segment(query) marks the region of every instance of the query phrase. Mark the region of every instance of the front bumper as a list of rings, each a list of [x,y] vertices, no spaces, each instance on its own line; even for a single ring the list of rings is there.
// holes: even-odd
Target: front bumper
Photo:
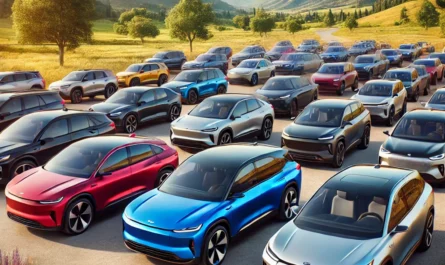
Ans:
[[[291,99],[289,98],[282,99],[278,98],[280,99],[267,99],[269,103],[273,106],[275,114],[290,114],[291,104]]]
[[[370,112],[372,118],[382,119],[386,119],[388,118],[389,108],[389,104],[385,105],[374,105],[364,104],[365,108]]]
[[[170,137],[172,144],[182,147],[196,149],[205,149],[217,145],[218,141],[219,131],[211,132],[207,132],[209,133],[199,131],[182,129],[175,128],[170,130]]]
[[[341,82],[339,81],[336,82],[332,81],[333,82],[322,81],[314,80],[314,84],[315,82],[319,87],[319,91],[326,91],[330,92],[339,90],[340,86],[341,86]]]
[[[295,75],[295,74],[299,75],[303,74],[304,70],[304,68],[302,67],[292,68],[294,67],[288,68],[286,67],[276,66],[275,73],[281,75]]]
[[[357,70],[359,80],[360,79],[369,79],[370,77],[370,71],[362,69],[358,69],[360,70]]]
[[[299,139],[293,138],[289,136],[282,135],[281,145],[283,149],[287,149],[292,158],[296,161],[322,162],[323,163],[328,162],[332,162],[333,158],[334,150],[335,145],[331,142],[334,140],[321,141],[317,140]]]
[[[251,78],[251,74],[238,74],[228,73],[227,77],[228,77],[230,83],[245,83],[250,82]]]

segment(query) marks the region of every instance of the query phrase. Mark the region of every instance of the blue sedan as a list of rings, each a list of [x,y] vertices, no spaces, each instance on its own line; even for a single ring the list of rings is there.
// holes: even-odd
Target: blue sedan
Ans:
[[[331,46],[327,48],[327,49],[324,53],[320,54],[320,56],[324,61],[325,62],[347,62],[349,58],[348,50],[345,47],[341,46]]]
[[[132,250],[160,260],[175,263],[201,263],[209,265],[218,265],[222,263],[228,251],[230,239],[249,227],[264,217],[275,214],[282,220],[287,221],[295,217],[291,207],[298,204],[301,184],[301,174],[300,165],[292,161],[285,149],[253,143],[221,146],[203,151],[191,157],[180,165],[165,181],[160,187],[141,196],[129,204],[123,213],[123,235],[126,246]]]
[[[402,53],[399,51],[395,49],[383,49],[382,48],[381,53],[386,56],[390,63],[390,65],[395,65],[399,67],[400,68],[402,67],[403,61]]]

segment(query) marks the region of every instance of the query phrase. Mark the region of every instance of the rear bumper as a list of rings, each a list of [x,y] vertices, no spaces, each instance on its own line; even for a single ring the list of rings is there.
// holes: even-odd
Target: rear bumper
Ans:
[[[304,70],[302,68],[296,69],[291,69],[281,68],[277,67],[275,71],[276,74],[281,75],[299,75],[303,74]]]

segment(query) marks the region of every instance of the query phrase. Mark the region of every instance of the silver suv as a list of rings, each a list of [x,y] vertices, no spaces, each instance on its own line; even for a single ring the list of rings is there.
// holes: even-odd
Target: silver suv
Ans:
[[[38,71],[25,71],[21,72],[0,72],[0,92],[16,92],[29,90],[34,89],[45,89],[46,85],[45,81]]]
[[[54,91],[59,91],[59,93],[63,99],[70,99],[72,103],[81,103],[84,96],[92,98],[101,94],[108,98],[116,92],[118,88],[118,83],[114,74],[109,70],[78,70],[70,73],[60,81],[54,82],[49,86],[49,90]]]

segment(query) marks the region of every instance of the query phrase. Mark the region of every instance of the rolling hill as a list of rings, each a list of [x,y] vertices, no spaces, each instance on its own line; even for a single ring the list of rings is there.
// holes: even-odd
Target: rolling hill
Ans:
[[[294,12],[299,12],[310,11],[329,8],[334,8],[338,7],[355,5],[357,2],[357,0],[321,0],[317,1],[311,0],[246,0],[241,3],[237,0],[222,0],[234,6],[239,6],[252,8],[255,7],[261,7],[267,10],[281,11]],[[360,4],[361,6],[373,4],[375,0],[360,0]]]
[[[130,9],[134,7],[149,6],[157,6],[161,7],[170,8],[177,4],[180,0],[110,0],[111,5],[115,8],[122,9]],[[215,10],[219,10],[230,11],[236,10],[236,8],[228,3],[220,0],[203,0],[203,2],[212,3]]]

